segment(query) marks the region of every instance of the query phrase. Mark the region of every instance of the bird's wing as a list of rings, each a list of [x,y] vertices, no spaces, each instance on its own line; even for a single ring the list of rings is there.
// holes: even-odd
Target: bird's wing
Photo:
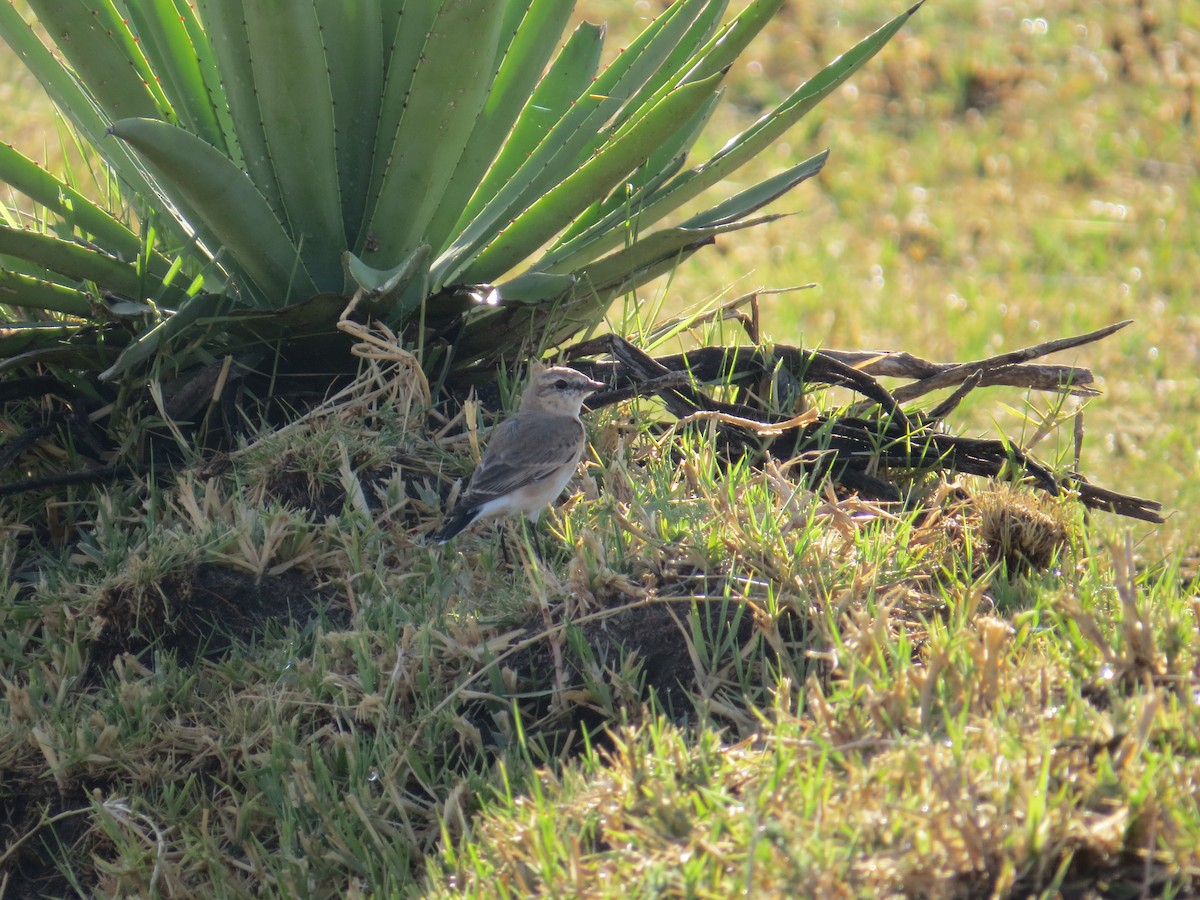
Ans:
[[[467,504],[480,504],[535,483],[578,461],[584,444],[584,429],[582,423],[574,417],[533,413],[523,413],[506,420],[493,432],[483,458],[473,475],[460,503]]]

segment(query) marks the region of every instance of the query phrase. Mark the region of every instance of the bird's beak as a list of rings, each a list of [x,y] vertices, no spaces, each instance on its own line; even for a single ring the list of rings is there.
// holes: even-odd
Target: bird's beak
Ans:
[[[589,380],[589,383],[592,389],[593,394],[594,393],[608,386],[603,382],[593,380]]]

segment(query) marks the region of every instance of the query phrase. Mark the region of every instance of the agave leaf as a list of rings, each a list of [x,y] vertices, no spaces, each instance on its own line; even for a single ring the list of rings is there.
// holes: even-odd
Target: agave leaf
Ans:
[[[770,145],[877,53],[919,8],[919,4],[891,21],[824,68],[772,111],[762,117],[746,131],[732,139],[708,161],[679,175],[643,201],[638,217],[639,226],[648,227],[729,175]],[[606,234],[583,235],[569,245],[556,248],[538,266],[554,270],[569,270],[600,253],[620,245],[625,239],[624,231],[615,228]]]
[[[829,151],[827,150],[749,188],[682,223],[684,228],[705,228],[735,223],[777,199],[799,184],[819,173],[828,159]]]
[[[415,283],[426,284],[432,252],[429,244],[422,244],[397,266],[385,271],[373,268],[348,251],[342,256],[348,279],[363,289],[367,296],[363,309],[367,312],[394,321],[404,322],[418,308],[424,296],[423,289],[412,303],[411,298],[416,292],[409,290]]]
[[[113,255],[122,259],[135,259],[144,252],[142,240],[125,226],[70,186],[18,152],[9,145],[0,143],[0,180],[60,217],[68,230],[88,239]],[[148,261],[148,270],[157,279],[164,280],[174,264],[160,253],[151,251]]]
[[[630,246],[579,269],[574,273],[580,285],[580,292],[603,292],[618,284],[625,284],[638,273],[663,261],[677,259],[680,253],[713,243],[715,236],[722,230],[718,228],[704,228],[694,229],[678,227],[661,230],[645,236]]]
[[[628,100],[617,119],[614,136],[621,134],[639,115],[656,104],[667,93],[686,80],[696,81],[722,70],[720,69],[690,75],[695,55],[711,36],[727,6],[727,0],[682,0],[678,4],[681,25],[686,27],[675,39],[662,63]]]
[[[341,0],[315,0],[328,67],[336,131],[336,171],[340,193],[345,241],[343,247],[356,247],[366,208],[372,165],[374,160],[385,70],[383,35],[379,0],[361,0],[355,3],[346,3]]]
[[[527,154],[511,177],[496,192],[434,265],[431,282],[435,288],[454,281],[475,280],[464,274],[476,255],[516,218],[580,168],[608,137],[606,127],[634,93],[653,75],[694,19],[683,13],[700,11],[683,2],[675,4],[630,42],[549,130],[534,150]]]
[[[226,321],[231,329],[238,330],[243,328],[260,337],[272,337],[285,330],[295,334],[337,334],[331,326],[337,322],[348,302],[346,297],[339,292],[323,292],[278,309],[263,310],[255,309],[241,309],[230,311]]]
[[[633,173],[604,200],[595,204],[577,218],[554,243],[556,249],[587,233],[588,237],[571,246],[584,245],[592,238],[619,226],[625,227],[633,239],[638,229],[637,212],[644,198],[660,188],[683,167],[689,151],[702,132],[720,101],[722,92],[716,91],[708,102],[670,137]]]
[[[514,174],[542,142],[553,126],[561,120],[594,80],[598,68],[604,33],[603,27],[584,22],[576,28],[521,111],[506,142],[461,215],[458,228],[476,218],[482,208]]]
[[[86,292],[10,270],[0,269],[0,304],[12,307],[30,308],[70,315],[82,318],[90,318],[92,311],[92,298]]]
[[[19,323],[0,328],[0,373],[28,366],[59,365],[78,370],[93,370],[112,361],[119,354],[122,344],[129,339],[129,332],[122,327],[95,328],[90,326],[85,331],[81,326],[49,325],[38,323]]]
[[[198,0],[203,21],[216,61],[229,113],[231,131],[226,131],[227,143],[236,141],[238,152],[230,155],[236,165],[245,167],[253,184],[267,201],[280,221],[286,221],[286,214],[277,178],[271,159],[255,88],[251,49],[249,45],[242,0]],[[295,109],[290,102],[287,108]],[[304,98],[292,98],[300,102]]]
[[[110,121],[126,117],[172,118],[170,107],[156,84],[155,77],[130,30],[109,0],[32,0],[29,4],[41,23],[54,38],[57,46]]]
[[[573,275],[552,274],[543,272],[527,272],[496,287],[503,301],[508,301],[537,304],[564,297],[571,293],[577,283],[577,278]]]
[[[161,287],[161,281],[157,284],[147,283],[136,266],[77,243],[30,230],[0,226],[0,253],[15,256],[72,279],[93,281],[102,289],[134,298],[149,296]],[[182,298],[182,293],[175,289],[173,298],[176,302]]]
[[[167,346],[167,341],[186,333],[189,343],[199,344],[201,336],[192,329],[200,319],[220,316],[228,307],[230,301],[227,296],[216,294],[200,294],[193,297],[174,314],[168,317],[123,350],[111,366],[99,375],[100,381],[112,381],[124,374],[140,368],[148,363]]]
[[[505,50],[492,80],[492,86],[454,174],[426,231],[426,238],[432,246],[443,246],[476,189],[484,172],[495,157],[538,83],[552,55],[558,37],[563,31],[575,4],[564,0],[532,0]],[[509,3],[518,9],[522,4]]]
[[[0,32],[19,58],[39,81],[55,105],[85,138],[95,146],[102,146],[102,142],[110,123],[101,112],[92,96],[83,89],[75,73],[54,56],[33,30],[9,2],[0,2]],[[154,190],[132,157],[123,148],[105,157],[121,180],[127,184],[132,192],[148,196],[154,196]],[[54,204],[44,203],[48,208]]]
[[[55,323],[29,322],[15,322],[0,325],[0,359],[7,359],[23,352],[34,351],[58,346],[84,326]],[[4,363],[0,363],[1,371]]]
[[[416,71],[421,62],[426,39],[444,0],[430,0],[426,2],[405,2],[401,0],[381,0],[382,33],[384,37],[384,84],[374,145],[374,154],[364,219],[358,230],[358,238],[352,249],[361,255],[375,237],[370,227],[377,214],[377,204],[381,187],[390,167],[389,153],[391,140],[398,130],[402,119],[407,113],[407,104]]]
[[[209,33],[200,19],[193,0],[174,0],[174,4],[191,44],[193,54],[222,137],[220,142],[213,144],[224,150],[240,168],[246,168],[236,133],[216,55],[210,41]]]
[[[616,297],[668,272],[703,247],[714,243],[717,235],[766,223],[781,217],[769,216],[758,219],[705,228],[670,228],[648,235],[632,245],[565,276],[530,271],[513,280],[511,284],[543,285],[546,290],[541,302],[510,305],[494,314],[471,323],[454,348],[462,361],[480,358],[492,362],[530,335],[538,335],[543,346],[554,346],[577,332],[594,324]],[[521,297],[509,297],[508,285],[502,284],[499,289],[505,298],[521,301]],[[562,287],[573,281],[571,290],[551,291],[557,280]]]
[[[129,119],[113,124],[113,134],[133,145],[172,196],[195,210],[199,218],[271,305],[280,306],[293,296],[307,297],[318,292],[298,256],[296,248],[263,196],[226,155],[189,132],[163,122],[146,119]]]
[[[434,20],[414,72],[403,115],[394,134],[379,136],[390,162],[382,181],[371,227],[378,246],[365,256],[389,260],[407,253],[419,243],[452,176],[487,97],[488,83],[482,75],[493,67],[504,4],[447,0]]]
[[[594,201],[608,194],[615,184],[647,159],[678,127],[681,120],[686,121],[708,101],[722,75],[718,74],[701,81],[683,85],[665,97],[619,138],[605,146],[578,169],[528,208],[481,253],[463,275],[463,280],[470,282],[491,281],[531,254],[568,224],[572,218]]]
[[[223,130],[201,68],[201,54],[195,43],[196,32],[188,29],[187,16],[195,16],[187,6],[182,14],[173,0],[144,0],[127,4],[128,13],[136,29],[139,43],[181,124],[228,154]]]
[[[278,5],[270,0],[253,0],[242,5],[247,38],[253,50],[251,65],[263,130],[280,190],[292,241],[299,247],[306,268],[321,290],[336,290],[342,287],[341,253],[346,244],[339,192],[333,101],[320,24],[311,2],[290,4],[287,15],[280,15]]]
[[[703,77],[724,70],[738,58],[751,41],[785,4],[787,0],[754,0],[724,26],[693,57],[695,67],[689,71],[689,77]]]

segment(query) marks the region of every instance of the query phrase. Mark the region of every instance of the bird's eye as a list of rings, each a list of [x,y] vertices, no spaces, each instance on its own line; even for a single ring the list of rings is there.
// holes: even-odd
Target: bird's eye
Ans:
[[[559,390],[566,390],[568,387],[568,382],[564,379],[558,379],[555,383],[555,388]]]

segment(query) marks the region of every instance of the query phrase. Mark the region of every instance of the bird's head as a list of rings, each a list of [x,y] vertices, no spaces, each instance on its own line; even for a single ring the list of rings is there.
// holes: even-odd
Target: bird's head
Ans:
[[[521,410],[557,413],[574,416],[578,415],[584,399],[604,386],[601,382],[592,380],[578,371],[568,367],[556,366],[537,370],[529,386],[522,395]]]

